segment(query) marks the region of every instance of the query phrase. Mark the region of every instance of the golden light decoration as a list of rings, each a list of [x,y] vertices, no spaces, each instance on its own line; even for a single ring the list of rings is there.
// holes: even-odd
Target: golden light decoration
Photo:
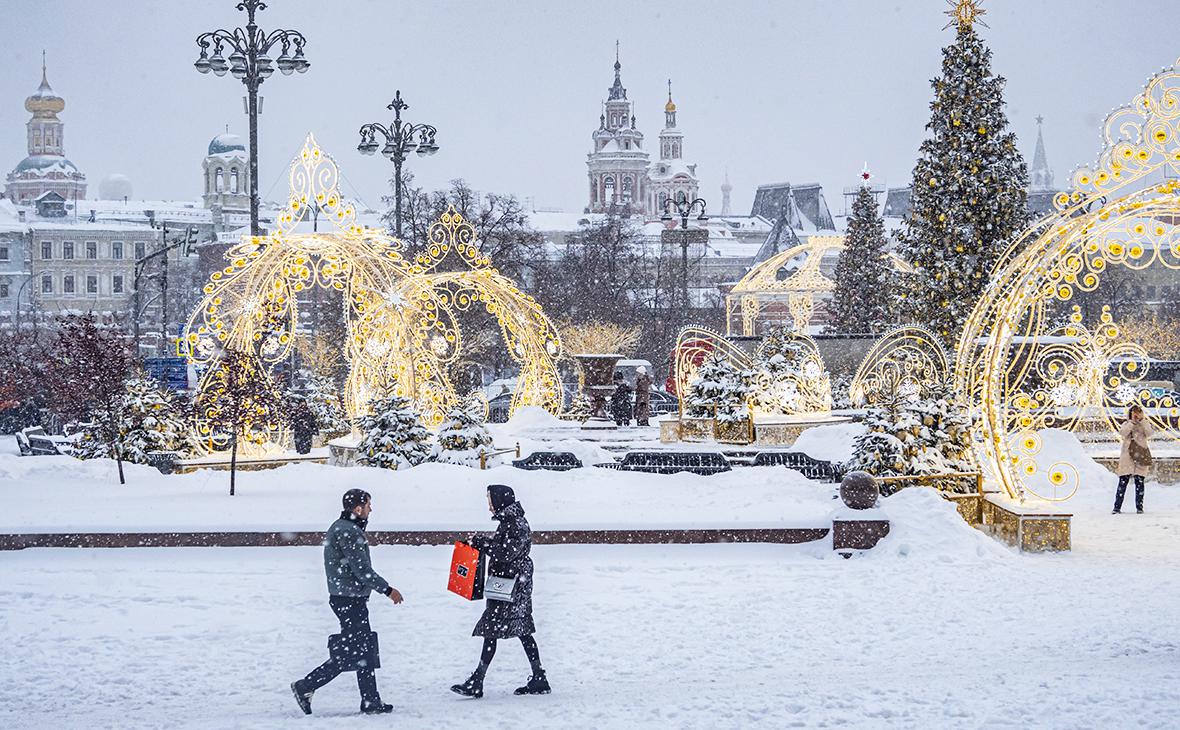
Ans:
[[[295,339],[300,293],[317,286],[340,291],[345,303],[348,330],[345,355],[350,366],[343,401],[350,418],[364,413],[371,398],[392,392],[415,400],[428,427],[441,423],[448,409],[463,405],[464,398],[456,392],[447,371],[464,350],[459,314],[480,308],[495,317],[506,348],[521,370],[509,411],[524,405],[537,405],[558,414],[564,399],[556,364],[562,353],[559,334],[534,298],[522,292],[480,252],[474,229],[452,206],[429,228],[425,252],[409,259],[403,242],[381,230],[358,225],[355,206],[340,195],[338,167],[309,134],[289,172],[290,200],[268,236],[246,237],[226,253],[227,267],[210,275],[202,301],[190,317],[185,336],[192,361],[204,364],[213,362],[225,347],[254,353],[266,367],[285,360]],[[333,232],[304,232],[313,213],[333,223]]]
[[[850,384],[850,398],[854,407],[874,406],[891,393],[920,397],[931,384],[947,381],[950,377],[950,367],[947,355],[940,339],[924,326],[908,325],[891,329],[875,342],[861,363]]]
[[[947,4],[952,8],[944,12],[952,19],[942,28],[945,29],[954,26],[959,28],[972,26],[977,23],[989,27],[979,18],[988,12],[981,7],[983,0],[947,0]]]
[[[726,326],[728,334],[757,335],[757,319],[768,306],[785,306],[794,330],[805,333],[814,312],[817,299],[830,297],[835,288],[835,282],[821,271],[821,266],[828,253],[844,251],[844,236],[809,236],[805,242],[780,252],[755,265],[733,288],[726,296]],[[894,254],[887,252],[886,256],[894,270],[906,272],[913,270],[910,266]]]
[[[1180,202],[1176,179],[1180,170],[1180,74],[1175,66],[1156,74],[1130,104],[1113,111],[1103,126],[1104,147],[1096,163],[1079,168],[1072,176],[1072,189],[1055,196],[1055,211],[1036,222],[1015,239],[996,264],[988,286],[968,318],[957,346],[955,376],[958,387],[977,407],[976,455],[988,478],[1013,499],[1025,499],[1027,478],[1042,470],[1037,460],[1039,445],[1037,414],[1050,405],[1035,401],[1034,365],[1048,343],[1053,304],[1070,300],[1076,292],[1094,292],[1107,269],[1117,265],[1137,272],[1153,265],[1180,271]],[[1175,407],[1144,387],[1126,402],[1143,404],[1156,426],[1166,435],[1177,440]],[[1044,468],[1059,494],[1071,494],[1076,489],[1077,469],[1061,462]]]

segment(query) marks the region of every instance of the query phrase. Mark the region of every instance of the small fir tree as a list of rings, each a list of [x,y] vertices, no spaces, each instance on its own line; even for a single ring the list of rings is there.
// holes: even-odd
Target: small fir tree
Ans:
[[[363,435],[358,445],[359,460],[362,464],[388,469],[408,468],[424,462],[431,456],[429,441],[430,434],[421,422],[420,414],[409,399],[398,395],[376,399],[370,403],[370,412],[358,418],[358,427]]]
[[[885,256],[886,236],[876,201],[868,186],[867,177],[854,200],[845,238],[845,247],[839,257],[835,272],[835,289],[832,301],[832,319],[826,331],[844,333],[876,333],[882,331],[891,321],[891,300],[894,296],[891,268]]]
[[[480,452],[489,452],[493,450],[493,439],[486,426],[464,408],[456,407],[450,411],[437,434],[436,441],[431,452],[431,458],[437,462],[457,464],[479,468]]]
[[[928,326],[945,340],[953,342],[988,280],[990,270],[1011,239],[1027,225],[1027,172],[1013,133],[1008,130],[1003,94],[1004,79],[991,73],[991,53],[976,33],[969,15],[959,18],[956,41],[943,49],[942,74],[931,82],[934,91],[927,139],[922,143],[912,179],[912,210],[901,233],[901,254],[915,269],[906,279],[902,312],[908,320]]]
[[[306,403],[315,417],[317,430],[327,438],[331,438],[347,433],[351,428],[341,402],[339,392],[334,381],[330,376],[309,370],[303,370],[301,374]]]
[[[699,418],[713,417],[722,422],[730,422],[744,420],[749,416],[746,402],[748,391],[745,376],[727,359],[713,352],[699,367],[690,385],[687,399],[689,416]]]
[[[150,453],[156,451],[186,451],[192,447],[188,419],[183,402],[177,395],[160,386],[156,380],[142,376],[137,376],[125,382],[125,393],[120,409],[119,433],[115,442],[117,449],[102,440],[101,434],[91,427],[86,428],[75,448],[75,454],[80,458],[112,458],[117,452],[124,461],[141,464],[150,464]]]

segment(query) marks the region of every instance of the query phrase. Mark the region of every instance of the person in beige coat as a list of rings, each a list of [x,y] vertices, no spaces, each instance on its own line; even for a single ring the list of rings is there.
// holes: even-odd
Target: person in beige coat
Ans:
[[[1148,446],[1148,440],[1154,431],[1140,406],[1134,405],[1129,409],[1128,418],[1119,429],[1122,445],[1118,467],[1119,478],[1113,510],[1113,514],[1120,514],[1128,482],[1134,477],[1136,492],[1136,512],[1143,514],[1144,481],[1151,463],[1151,455]]]

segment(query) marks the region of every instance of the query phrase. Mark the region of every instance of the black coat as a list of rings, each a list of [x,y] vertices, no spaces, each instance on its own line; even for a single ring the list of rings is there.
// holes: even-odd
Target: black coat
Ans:
[[[611,397],[611,403],[610,407],[613,418],[618,422],[626,422],[630,420],[632,415],[632,402],[631,397],[632,391],[631,387],[624,383],[618,383],[614,392]]]
[[[473,631],[473,635],[492,638],[512,638],[534,634],[535,628],[532,612],[533,565],[529,555],[531,544],[531,529],[525,517],[523,508],[519,502],[514,502],[496,513],[493,518],[500,523],[494,534],[474,537],[472,546],[489,557],[488,570],[492,575],[517,577],[512,603],[487,599],[485,611]]]

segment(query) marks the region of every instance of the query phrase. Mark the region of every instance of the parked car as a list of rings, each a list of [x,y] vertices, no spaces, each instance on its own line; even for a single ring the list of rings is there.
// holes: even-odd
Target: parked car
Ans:
[[[671,413],[675,413],[679,411],[679,402],[676,396],[663,391],[652,390],[650,394],[650,409],[653,416]]]

